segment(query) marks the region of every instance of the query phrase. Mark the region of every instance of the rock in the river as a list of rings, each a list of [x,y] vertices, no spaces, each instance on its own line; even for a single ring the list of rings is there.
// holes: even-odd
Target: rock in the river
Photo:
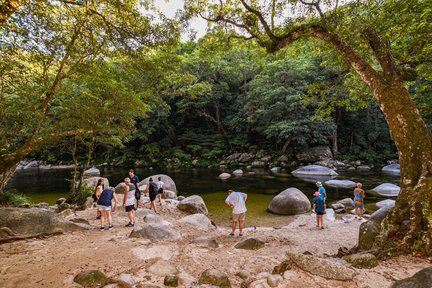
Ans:
[[[239,169],[237,169],[235,170],[231,173],[237,176],[242,176],[243,174],[243,170]]]
[[[178,193],[175,182],[174,181],[170,176],[163,174],[157,174],[146,178],[142,181],[139,183],[139,187],[143,186],[148,184],[148,181],[150,177],[152,178],[154,182],[157,182],[159,177],[161,177],[161,180],[164,184],[164,190],[167,190],[175,192],[176,194]]]
[[[231,177],[231,174],[227,173],[222,173],[217,177],[223,180],[225,180]]]
[[[348,180],[329,180],[324,183],[327,185],[333,187],[342,187],[347,188],[356,187],[356,183],[352,181]]]
[[[89,169],[88,168],[85,172],[84,170],[83,176],[86,177],[96,177],[100,176],[100,170],[94,167],[93,167]]]
[[[187,212],[191,214],[201,213],[205,215],[208,215],[208,211],[203,199],[199,196],[197,195],[193,195],[186,198],[178,203],[177,208],[181,210],[182,211]]]
[[[159,259],[157,262],[147,268],[146,271],[152,274],[160,276],[175,275],[179,273],[178,269],[169,262],[167,260]]]
[[[355,275],[356,275],[356,271],[345,265],[343,260],[332,258],[321,258],[310,255],[307,255],[296,253],[287,252],[288,259],[292,261],[296,265],[303,270],[307,271],[314,275],[318,275],[327,279],[342,280],[352,280]]]
[[[394,184],[388,183],[384,183],[372,189],[374,191],[383,196],[387,196],[392,197],[398,196],[400,191],[400,187]]]
[[[391,165],[384,166],[382,169],[382,171],[388,173],[398,175],[400,175],[400,164],[389,164]]]
[[[302,153],[296,155],[297,159],[301,162],[307,163],[308,162],[316,162],[318,161],[332,158],[332,153],[329,147],[325,146],[317,146],[315,147],[309,148],[308,150]]]
[[[315,165],[308,165],[299,168],[291,172],[294,176],[301,175],[309,175],[328,176],[337,176],[338,174],[333,170],[329,168],[323,166]]]
[[[281,171],[281,167],[274,167],[269,170],[273,173],[279,173]]]
[[[224,273],[216,269],[206,269],[201,275],[199,279],[199,284],[208,284],[216,286],[223,288],[231,288],[231,284],[227,275]]]
[[[353,254],[345,256],[342,259],[353,265],[353,267],[363,269],[369,269],[377,266],[378,265],[378,261],[376,257],[373,254],[369,253],[360,253],[356,254]]]
[[[268,207],[269,211],[276,214],[289,215],[293,215],[305,213],[311,209],[311,205],[309,200],[301,191],[296,188],[288,188],[277,195],[273,198]]]
[[[345,206],[345,208],[349,208],[353,207],[353,199],[351,198],[345,198],[336,202],[339,204],[341,204]]]
[[[365,165],[361,165],[357,167],[357,170],[368,171],[372,169],[368,166],[366,165]]]
[[[265,246],[265,242],[260,239],[254,238],[250,238],[245,240],[244,240],[236,244],[235,247],[236,249],[253,250],[257,250]]]
[[[218,242],[212,238],[207,236],[201,236],[196,238],[195,238],[189,243],[205,248],[218,248],[219,246]]]
[[[100,287],[107,283],[107,278],[105,274],[97,270],[88,270],[86,271],[80,272],[79,274],[74,277],[74,282],[75,282],[86,288]]]
[[[185,223],[197,229],[207,231],[215,229],[211,222],[206,215],[199,213],[195,214],[193,214],[185,217],[179,220],[180,222]]]
[[[85,225],[73,223],[62,218],[50,211],[33,208],[28,209],[18,208],[6,207],[4,208],[0,208],[0,227],[7,227],[16,234],[21,237],[34,237],[42,235],[49,235],[72,231],[79,231],[89,229]],[[0,239],[0,241],[4,239]]]
[[[411,277],[401,280],[395,282],[391,287],[392,288],[429,288],[431,287],[432,279],[432,267],[428,267],[423,269],[416,273]]]
[[[380,201],[375,204],[378,208],[381,208],[385,206],[390,206],[394,207],[395,203],[395,200],[389,199],[384,200]]]
[[[175,228],[171,226],[167,225],[153,224],[144,224],[143,226],[139,226],[135,228],[134,229],[130,234],[129,237],[132,238],[136,238],[155,239],[159,240],[160,239],[177,239],[181,237],[181,235],[179,231]]]

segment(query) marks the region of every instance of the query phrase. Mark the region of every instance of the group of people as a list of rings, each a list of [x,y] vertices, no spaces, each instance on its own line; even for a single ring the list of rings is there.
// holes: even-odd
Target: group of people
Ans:
[[[318,189],[314,194],[313,203],[313,210],[316,214],[316,227],[324,229],[323,220],[323,215],[326,214],[326,200],[327,196],[326,191],[321,182],[316,182]],[[353,201],[353,205],[355,209],[355,218],[361,220],[363,219],[364,202],[365,194],[364,190],[362,190],[362,183],[358,182],[354,190],[353,194],[354,196]]]
[[[104,189],[104,179],[99,179],[95,189],[95,200],[97,203],[97,219],[100,219],[101,223],[100,230],[105,230],[105,218],[108,223],[108,230],[113,229],[112,220],[112,214],[116,209],[118,201],[115,191],[112,189]],[[128,213],[129,222],[124,226],[129,227],[133,227],[135,224],[135,212],[138,208],[142,192],[139,189],[139,179],[132,168],[129,171],[129,177],[124,178],[125,189],[122,206],[124,210]],[[164,189],[164,182],[161,181],[161,177],[158,177],[158,181],[156,182],[150,177],[143,195],[149,195],[150,201],[150,209],[153,209],[158,214],[155,203],[157,197],[161,206],[162,204],[162,196]]]

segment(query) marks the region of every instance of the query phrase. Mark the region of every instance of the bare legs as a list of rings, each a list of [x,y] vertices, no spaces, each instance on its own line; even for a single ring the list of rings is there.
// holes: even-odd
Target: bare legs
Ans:
[[[162,193],[158,193],[158,198],[160,205],[161,207],[162,205],[162,200],[161,202],[162,197]]]
[[[362,219],[363,213],[363,208],[361,207],[357,208],[356,206],[355,211],[355,216],[357,219],[358,215],[359,214],[359,219]],[[359,211],[359,212],[358,214],[358,209]]]
[[[324,229],[323,222],[323,215],[318,215],[317,213],[316,217],[317,223],[317,227],[321,227],[321,229]]]
[[[150,209],[154,209],[155,213],[157,213],[155,202],[154,200],[152,201],[151,201],[150,205]]]
[[[135,212],[136,211],[132,209],[132,210],[128,212],[128,216],[130,220],[130,223],[133,224],[134,224]]]
[[[101,213],[101,219],[100,217],[101,223],[101,231],[104,227],[104,223],[106,217],[110,228],[112,225],[112,219],[111,210],[108,211],[100,211]]]
[[[244,220],[240,220],[238,221],[239,223],[239,232],[240,234],[238,235],[242,236],[243,232],[244,226],[245,221]],[[233,236],[234,235],[237,224],[237,221],[232,221],[232,233],[229,235]]]

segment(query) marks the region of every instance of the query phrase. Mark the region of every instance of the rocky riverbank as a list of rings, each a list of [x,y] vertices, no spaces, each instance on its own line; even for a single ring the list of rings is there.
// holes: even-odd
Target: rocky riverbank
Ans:
[[[160,208],[158,216],[145,207],[137,211],[137,225],[133,228],[123,226],[128,222],[126,213],[118,209],[114,214],[114,230],[99,231],[99,221],[95,220],[96,213],[95,208],[75,212],[64,218],[78,222],[88,222],[92,228],[68,231],[48,238],[33,238],[0,245],[0,287],[83,287],[78,283],[86,283],[89,279],[107,287],[163,287],[167,286],[188,287],[208,287],[212,283],[224,287],[303,287],[307,286],[330,287],[390,287],[394,281],[411,276],[418,271],[431,265],[430,261],[408,256],[394,258],[367,269],[356,268],[341,259],[330,257],[337,254],[340,247],[350,248],[356,245],[361,221],[346,222],[337,219],[325,223],[325,229],[316,229],[314,220],[308,213],[293,217],[289,224],[277,229],[270,227],[248,227],[244,237],[229,237],[229,227],[214,227],[204,214],[190,214],[190,209],[177,209],[177,200],[167,199]],[[322,264],[317,268],[313,268],[317,261]]]

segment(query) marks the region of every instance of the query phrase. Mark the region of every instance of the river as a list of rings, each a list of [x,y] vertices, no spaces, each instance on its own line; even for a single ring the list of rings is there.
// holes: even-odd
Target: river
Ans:
[[[289,171],[275,174],[267,170],[254,170],[249,174],[246,170],[244,175],[240,177],[232,177],[224,181],[217,178],[221,171],[217,169],[206,169],[184,168],[165,170],[167,169],[157,169],[151,170],[137,168],[136,173],[140,179],[156,174],[167,174],[175,181],[179,195],[187,196],[196,194],[202,196],[209,210],[209,217],[217,223],[228,223],[230,216],[230,208],[224,205],[224,200],[227,195],[227,189],[244,192],[248,194],[247,206],[248,210],[248,226],[262,226],[281,225],[288,220],[287,216],[274,215],[266,211],[271,199],[280,192],[290,187],[297,187],[311,199],[316,187],[314,183],[307,182],[291,175]],[[70,185],[71,170],[51,170],[29,169],[18,171],[8,184],[8,188],[13,188],[31,198],[34,203],[45,202],[53,205],[59,197],[67,197]],[[363,188],[366,192],[366,209],[373,210],[375,202],[386,199],[369,190],[382,183],[391,183],[399,185],[399,176],[384,173],[380,169],[370,171],[338,171],[339,175],[337,179],[346,179],[363,183]],[[108,178],[111,186],[115,186],[123,180],[128,174],[128,168],[106,168],[101,168],[101,176]],[[327,191],[327,204],[348,197],[352,198],[353,189],[325,187]]]

